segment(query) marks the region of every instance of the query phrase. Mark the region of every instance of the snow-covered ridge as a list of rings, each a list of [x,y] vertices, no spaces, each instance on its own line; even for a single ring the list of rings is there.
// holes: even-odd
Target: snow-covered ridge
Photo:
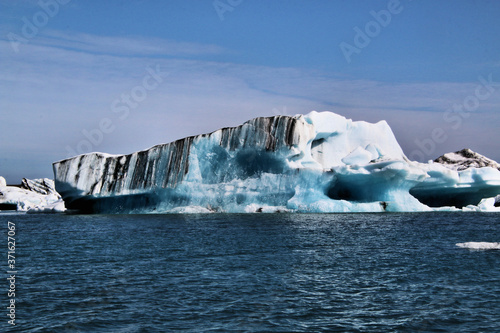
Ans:
[[[94,212],[259,212],[286,211],[298,212],[421,211],[431,210],[432,202],[439,202],[439,206],[448,205],[460,207],[478,204],[481,199],[500,193],[500,171],[492,168],[471,168],[461,171],[451,170],[438,163],[426,164],[408,161],[387,123],[382,121],[375,124],[347,119],[332,112],[313,112],[306,115],[265,117],[252,119],[237,127],[224,128],[211,133],[186,138],[127,155],[111,155],[100,153],[91,153],[56,162],[53,166],[56,187],[69,207]],[[455,197],[445,192],[460,188]],[[476,184],[481,186],[480,197],[474,196],[478,191]]]

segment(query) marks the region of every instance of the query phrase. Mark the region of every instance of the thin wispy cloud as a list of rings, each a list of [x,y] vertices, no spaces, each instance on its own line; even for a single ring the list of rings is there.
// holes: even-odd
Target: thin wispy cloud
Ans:
[[[102,118],[110,118],[115,129],[105,137],[91,149],[113,153],[127,153],[191,135],[213,131],[221,127],[237,125],[253,117],[274,115],[278,112],[290,115],[325,110],[336,112],[350,118],[372,121],[387,120],[407,153],[415,149],[415,140],[425,138],[435,126],[445,127],[450,138],[435,154],[464,147],[452,145],[456,142],[461,143],[460,136],[481,130],[494,131],[481,125],[481,118],[499,126],[500,92],[482,103],[472,119],[462,125],[459,131],[453,131],[443,119],[443,113],[454,103],[460,102],[473,92],[478,82],[448,82],[392,83],[363,79],[351,79],[325,71],[288,67],[277,67],[217,61],[217,56],[233,52],[219,46],[137,37],[98,36],[80,33],[70,33],[51,30],[24,45],[22,52],[2,54],[0,85],[0,109],[9,111],[4,114],[0,147],[3,154],[11,157],[8,162],[11,167],[16,163],[16,156],[36,154],[38,165],[44,165],[43,170],[50,172],[50,162],[66,157],[68,144],[73,150],[84,137],[81,131],[97,128]],[[149,68],[157,67],[166,74],[161,83],[122,120],[113,112],[112,103],[140,85]],[[25,122],[30,124],[29,136],[18,130]],[[192,58],[196,56],[211,55],[214,59]],[[2,40],[0,46],[7,49],[9,41]]]
[[[215,55],[227,53],[225,49],[216,45],[182,42],[157,38],[140,36],[123,37],[119,36],[99,36],[82,33],[74,33],[51,30],[45,30],[41,35],[33,40],[33,44],[53,47],[99,54],[115,55],[117,56],[124,55],[129,57],[134,56],[184,56],[207,55]]]

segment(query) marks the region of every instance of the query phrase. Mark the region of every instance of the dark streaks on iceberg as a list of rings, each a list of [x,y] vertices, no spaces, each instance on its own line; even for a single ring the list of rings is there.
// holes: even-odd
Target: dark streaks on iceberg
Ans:
[[[256,118],[246,122],[242,125],[237,127],[222,129],[222,136],[220,142],[220,146],[233,151],[242,148],[248,147],[264,149],[270,151],[275,151],[284,146],[291,146],[298,143],[299,138],[294,135],[295,125],[298,120],[294,117],[286,116],[276,116],[274,117],[266,117]]]
[[[189,171],[189,160],[192,147],[195,142],[202,140],[210,140],[215,134],[220,136],[218,144],[219,148],[227,153],[231,151],[238,151],[237,157],[247,168],[251,168],[254,164],[262,162],[264,164],[255,169],[279,173],[283,168],[268,156],[262,154],[266,152],[273,152],[284,147],[289,147],[298,143],[300,137],[296,131],[296,124],[299,118],[287,116],[276,116],[251,119],[238,127],[224,128],[212,133],[189,137],[165,144],[158,145],[146,150],[126,155],[111,155],[99,153],[92,153],[78,156],[54,163],[54,170],[57,188],[66,200],[69,208],[84,207],[84,210],[94,210],[101,206],[94,201],[113,196],[135,198],[142,193],[161,191],[168,189],[174,189],[182,182]],[[247,148],[255,152],[245,156]],[[233,177],[223,173],[222,178]],[[157,200],[147,199],[149,204]],[[259,157],[258,161],[246,162]],[[248,171],[248,176],[253,176],[253,172]],[[219,166],[214,164],[214,172]]]
[[[172,144],[168,144],[168,162],[166,168],[163,170],[166,170],[163,181],[162,186],[164,188],[174,188],[183,178],[187,173],[189,169],[189,165],[188,160],[191,147],[194,137],[189,137],[184,139],[176,141]],[[161,168],[157,171],[161,172]]]
[[[167,144],[154,146],[148,150],[135,153],[135,164],[133,168],[133,172],[130,183],[130,189],[172,188],[174,188],[183,178],[187,173],[189,169],[189,165],[188,161],[190,150],[194,137],[190,137]]]

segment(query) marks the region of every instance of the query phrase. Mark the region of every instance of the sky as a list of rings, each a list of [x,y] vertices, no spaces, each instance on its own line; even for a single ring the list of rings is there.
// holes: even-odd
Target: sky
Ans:
[[[53,178],[52,163],[74,155],[95,151],[117,154],[127,154],[188,136],[211,132],[223,127],[236,126],[249,119],[262,116],[306,114],[311,111],[332,111],[351,119],[372,122],[387,120],[406,155],[412,160],[427,161],[448,152],[468,148],[500,162],[500,1],[404,0],[359,1],[337,0],[180,0],[176,1],[120,0],[0,0],[0,174],[11,184],[19,184],[22,178]]]

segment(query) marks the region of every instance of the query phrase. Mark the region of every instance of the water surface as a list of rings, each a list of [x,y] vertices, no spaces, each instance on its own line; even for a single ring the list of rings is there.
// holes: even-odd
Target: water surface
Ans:
[[[474,251],[457,247],[456,243],[472,241],[500,242],[500,214],[462,213],[416,213],[412,214],[274,214],[136,215],[0,215],[6,241],[8,220],[16,223],[16,262],[18,271],[16,283],[16,331],[24,332],[376,332],[500,332],[500,250]],[[10,328],[5,315],[1,327]],[[7,296],[3,295],[3,304],[8,304]]]

